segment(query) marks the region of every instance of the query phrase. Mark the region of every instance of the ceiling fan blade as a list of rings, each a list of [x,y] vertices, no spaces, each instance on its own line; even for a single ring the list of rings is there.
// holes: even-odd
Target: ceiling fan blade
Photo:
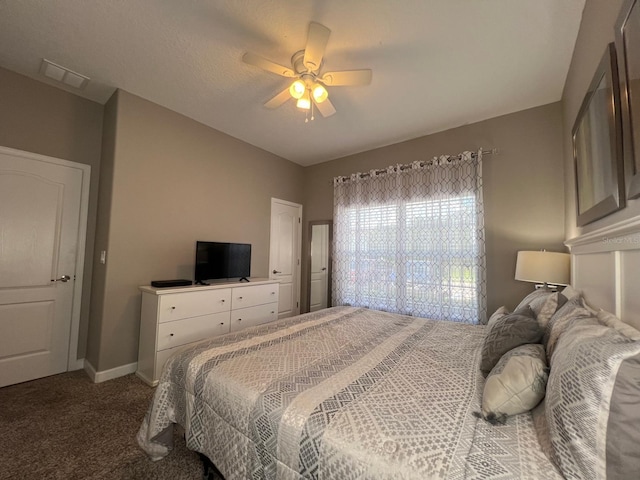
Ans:
[[[282,91],[275,96],[264,104],[264,106],[271,109],[275,109],[285,103],[288,99],[292,98],[289,92],[289,87],[288,87]]]
[[[328,98],[327,99],[322,102],[323,103],[317,103],[314,99],[314,103],[319,112],[321,113],[323,117],[328,117],[336,113],[336,109],[335,108]]]
[[[372,79],[372,70],[368,69],[363,69],[360,70],[328,72],[324,73],[320,79],[325,85],[332,86],[358,86],[370,84]]]
[[[320,68],[323,57],[331,31],[326,27],[318,23],[310,22],[307,41],[304,55],[303,64],[310,70],[315,72]]]
[[[295,72],[291,69],[271,61],[265,58],[250,52],[248,52],[243,55],[242,59],[244,63],[255,66],[267,71],[286,77],[292,77],[296,76]]]

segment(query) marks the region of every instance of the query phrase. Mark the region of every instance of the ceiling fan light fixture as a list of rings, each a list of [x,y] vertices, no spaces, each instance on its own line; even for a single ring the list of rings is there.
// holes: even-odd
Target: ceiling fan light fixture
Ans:
[[[292,83],[289,89],[290,94],[293,98],[298,99],[302,98],[305,93],[306,89],[306,86],[302,80],[298,79]]]
[[[309,90],[305,90],[303,96],[299,98],[296,105],[298,108],[307,110],[311,108],[311,103]]]
[[[295,52],[291,58],[291,68],[279,64],[258,55],[248,52],[243,55],[242,61],[247,64],[278,75],[289,78],[287,86],[264,104],[265,108],[274,109],[286,103],[292,98],[296,99],[296,107],[306,111],[307,119],[313,119],[313,112],[316,108],[323,117],[329,117],[337,112],[328,96],[327,87],[370,85],[372,78],[372,71],[368,69],[349,70],[329,72],[321,72],[324,64],[324,55],[331,32],[326,26],[310,21],[305,48]]]
[[[325,101],[328,97],[328,93],[326,89],[320,84],[317,83],[313,85],[312,90],[312,94],[315,102],[317,103],[321,103]]]

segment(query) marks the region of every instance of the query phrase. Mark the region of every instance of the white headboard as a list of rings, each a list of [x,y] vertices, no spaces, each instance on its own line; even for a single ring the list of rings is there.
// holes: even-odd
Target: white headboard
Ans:
[[[625,322],[640,330],[640,218],[635,218],[611,226],[593,231],[565,242],[570,249],[572,257],[572,284],[577,290],[581,290],[586,300],[591,306],[601,308],[615,314]]]

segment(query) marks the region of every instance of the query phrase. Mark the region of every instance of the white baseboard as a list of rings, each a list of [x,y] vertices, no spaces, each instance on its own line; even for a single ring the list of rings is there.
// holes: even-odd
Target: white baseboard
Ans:
[[[84,362],[84,369],[94,383],[99,383],[136,372],[137,368],[137,362],[136,362],[107,370],[98,372],[89,361],[85,359]]]
[[[136,376],[137,376],[146,383],[150,386],[153,387],[157,386],[159,382],[159,380],[152,381],[154,380],[150,379],[140,371],[136,371]]]
[[[72,371],[81,370],[85,368],[85,360],[86,359],[82,358],[69,363],[68,367],[68,371]]]

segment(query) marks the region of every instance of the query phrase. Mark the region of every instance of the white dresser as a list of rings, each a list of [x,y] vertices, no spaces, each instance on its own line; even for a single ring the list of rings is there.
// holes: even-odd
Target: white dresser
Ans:
[[[153,386],[157,385],[162,368],[167,359],[179,349],[206,338],[231,332],[276,320],[278,316],[278,299],[279,291],[278,280],[260,279],[245,283],[227,283],[204,286],[195,286],[168,288],[140,287],[142,298],[138,363],[136,374],[147,383]]]

